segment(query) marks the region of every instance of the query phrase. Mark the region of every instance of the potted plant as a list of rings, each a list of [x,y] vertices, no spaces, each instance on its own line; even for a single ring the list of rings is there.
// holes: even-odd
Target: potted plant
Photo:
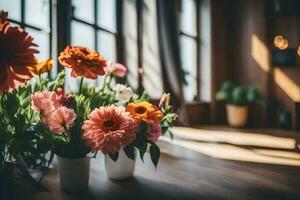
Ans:
[[[5,64],[0,68],[0,178],[8,175],[7,168],[12,162],[33,165],[49,166],[55,153],[57,157],[61,188],[68,191],[84,190],[88,187],[90,167],[89,153],[96,153],[100,150],[106,155],[105,163],[108,176],[114,179],[123,179],[133,175],[136,152],[138,150],[142,159],[149,145],[151,158],[156,167],[160,156],[160,150],[155,143],[161,135],[168,131],[176,117],[170,102],[170,94],[164,94],[159,106],[151,104],[145,92],[140,95],[135,94],[131,88],[125,85],[118,84],[116,87],[112,87],[113,79],[117,77],[122,78],[128,73],[126,67],[120,64],[108,62],[100,53],[84,47],[76,46],[67,46],[57,59],[63,67],[70,68],[72,77],[81,79],[77,93],[67,93],[63,88],[68,88],[65,82],[65,75],[63,70],[54,80],[45,77],[42,73],[49,73],[52,67],[51,59],[39,63],[33,54],[37,53],[34,47],[33,39],[23,30],[16,27],[11,27],[6,19],[6,13],[0,11],[0,51],[12,58],[7,60],[0,56],[0,62]],[[85,78],[95,80],[100,76],[104,77],[103,84],[99,87],[89,87],[84,82]],[[16,42],[8,52],[4,46],[9,46],[9,42]],[[51,151],[50,157],[48,160],[46,154]],[[17,34],[19,40],[15,40]]]
[[[41,76],[41,73],[51,69],[52,65],[50,60],[43,62],[39,62],[35,56],[38,52],[31,36],[24,30],[20,27],[15,27],[11,25],[7,19],[7,13],[0,10],[0,53],[1,51],[0,61],[1,65],[0,70],[0,181],[0,199],[15,199],[19,194],[30,193],[46,190],[38,182],[42,176],[42,174],[49,166],[53,157],[51,153],[49,156],[50,145],[47,137],[35,129],[36,119],[31,111],[30,104],[30,96],[32,92],[37,91],[41,88],[40,81],[34,84],[30,82],[34,74]],[[34,177],[32,172],[38,172]],[[26,196],[21,198],[31,198]]]
[[[62,190],[73,191],[88,189],[90,163],[89,154],[93,146],[84,140],[82,127],[87,117],[91,111],[98,107],[112,105],[116,102],[115,95],[110,86],[112,79],[116,76],[121,77],[125,75],[127,70],[122,64],[112,64],[99,53],[88,48],[76,46],[69,46],[59,55],[59,62],[64,67],[71,68],[71,77],[80,77],[80,85],[77,93],[64,93],[65,84],[64,81],[58,80],[53,91],[40,91],[31,95],[31,107],[38,115],[40,120],[36,127],[39,131],[51,136],[52,151],[57,155],[60,182]],[[104,83],[100,88],[88,87],[84,82],[84,78],[95,80],[98,76],[104,76]],[[57,77],[64,77],[64,72],[61,72]]]
[[[161,135],[165,134],[172,125],[177,116],[173,111],[170,103],[170,94],[164,94],[161,99],[160,103],[158,107],[148,102],[146,93],[144,93],[140,96],[138,96],[133,93],[131,88],[119,84],[116,86],[115,91],[119,106],[108,106],[95,109],[88,117],[83,126],[84,133],[83,137],[92,148],[93,151],[101,150],[105,155],[105,167],[108,177],[115,180],[123,180],[132,177],[134,173],[136,156],[138,150],[142,160],[147,149],[150,145],[150,153],[151,159],[154,165],[157,166],[160,155],[159,147],[155,143]]]
[[[253,104],[254,103],[261,105],[263,104],[263,99],[257,86],[248,86],[236,85],[233,83],[229,81],[225,81],[216,95],[216,99],[219,101],[225,101],[226,103],[227,116],[227,120],[230,126],[237,127],[242,127],[246,125],[248,117],[248,113],[249,105]]]

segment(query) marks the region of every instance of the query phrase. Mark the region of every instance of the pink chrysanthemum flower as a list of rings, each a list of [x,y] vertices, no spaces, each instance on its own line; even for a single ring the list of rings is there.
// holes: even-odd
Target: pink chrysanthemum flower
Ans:
[[[53,112],[57,108],[60,106],[60,99],[56,94],[55,92],[43,91],[41,92],[37,92],[31,95],[31,106],[34,111],[41,112],[44,116],[48,114]]]
[[[133,141],[136,137],[135,132],[137,128],[137,123],[130,114],[130,113],[125,111],[125,108],[121,106],[117,107],[113,105],[112,106],[102,107],[96,109],[90,114],[82,127],[83,131],[83,138],[90,146],[93,151],[101,150],[104,154],[117,152],[123,147],[124,147]]]
[[[146,138],[151,141],[154,142],[158,141],[160,137],[162,134],[162,129],[160,125],[161,124],[150,124],[148,128],[148,129],[147,133]]]
[[[104,68],[104,70],[107,74],[110,73],[114,73],[115,76],[120,77],[124,77],[127,73],[127,68],[123,65],[119,63],[114,63]]]
[[[65,131],[65,128],[70,128],[72,125],[77,116],[73,109],[70,109],[64,106],[57,108],[47,119],[47,125],[52,132],[56,134],[60,134]]]

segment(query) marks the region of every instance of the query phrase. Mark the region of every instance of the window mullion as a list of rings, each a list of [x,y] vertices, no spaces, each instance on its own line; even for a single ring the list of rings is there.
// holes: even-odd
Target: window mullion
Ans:
[[[71,34],[70,33],[71,27],[70,20],[71,22],[72,11],[72,7],[71,0],[62,0],[64,1],[59,0],[55,0],[56,2],[57,14],[57,18],[56,22],[57,22],[56,26],[57,42],[57,52],[61,52],[67,45],[70,45],[70,38]],[[59,72],[62,69],[58,69]]]
[[[116,61],[120,63],[126,63],[124,51],[125,51],[125,46],[123,34],[123,0],[116,0],[116,22],[116,30],[117,34],[115,35],[116,45]],[[127,77],[123,78],[117,78],[117,82],[124,83],[126,83],[126,79]]]
[[[94,47],[96,51],[99,51],[98,40],[98,36],[97,31],[98,33],[96,26],[97,28],[98,22],[98,0],[94,0],[94,18],[95,16],[94,21],[95,25],[94,28],[94,32],[95,42]]]
[[[197,44],[197,53],[196,57],[197,61],[196,77],[196,81],[197,87],[196,85],[197,91],[196,101],[200,101],[201,88],[200,86],[201,82],[200,78],[201,66],[201,46],[200,29],[200,0],[196,0],[196,30],[197,34],[196,38]]]
[[[21,0],[21,25],[20,23],[21,28],[25,28],[25,0]]]
[[[138,57],[138,71],[137,69],[138,77],[138,93],[142,93],[143,89],[144,91],[143,82],[143,0],[136,0],[137,18],[137,39]]]
[[[50,28],[49,35],[49,55],[51,59],[53,53],[52,52],[53,48],[51,47],[53,47],[52,40],[53,35],[52,32],[53,25],[52,24],[52,9],[53,11],[52,6],[52,0],[49,0],[49,5],[50,3],[49,8],[49,23],[50,27],[48,28]]]

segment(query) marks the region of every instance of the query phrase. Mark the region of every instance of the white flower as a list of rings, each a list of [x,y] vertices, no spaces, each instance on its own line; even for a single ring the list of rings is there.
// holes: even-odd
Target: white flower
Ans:
[[[116,95],[118,99],[121,103],[125,103],[129,101],[130,99],[134,94],[132,88],[126,86],[122,84],[117,84],[114,89],[116,91]]]

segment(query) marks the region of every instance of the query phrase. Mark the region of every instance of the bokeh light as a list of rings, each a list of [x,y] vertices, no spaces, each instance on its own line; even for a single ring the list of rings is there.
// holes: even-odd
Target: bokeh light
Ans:
[[[274,42],[274,46],[281,50],[284,50],[288,48],[288,40],[286,39],[281,35],[277,35],[276,37],[275,35]]]

